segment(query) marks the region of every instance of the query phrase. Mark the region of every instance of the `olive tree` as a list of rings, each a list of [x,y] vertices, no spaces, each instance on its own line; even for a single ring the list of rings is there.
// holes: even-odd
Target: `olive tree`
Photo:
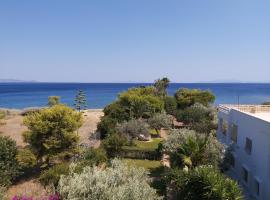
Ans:
[[[173,121],[172,117],[169,115],[168,115],[164,112],[162,113],[160,113],[156,114],[152,117],[147,120],[147,121],[151,128],[155,129],[156,132],[159,133],[159,130],[162,128],[168,128],[172,127]]]
[[[118,124],[116,128],[117,132],[118,132],[126,136],[130,143],[134,138],[144,139],[142,140],[149,140],[149,135],[150,137],[149,130],[149,126],[144,120],[138,119],[132,119],[132,120]]]
[[[95,167],[85,167],[82,173],[74,173],[75,166],[71,166],[71,173],[67,176],[61,176],[58,187],[59,192],[62,198],[68,200],[78,199],[93,200],[99,199],[100,200],[109,200],[113,199],[130,200],[153,200],[160,199],[154,189],[150,187],[149,182],[150,181],[145,170],[142,168],[137,168],[128,166],[128,165],[120,160],[116,159],[111,161],[111,166],[104,168],[93,166]]]
[[[48,163],[50,158],[57,155],[67,151],[72,151],[76,146],[78,142],[79,138],[78,134],[75,132],[82,124],[82,118],[81,113],[76,112],[72,109],[66,106],[62,105],[56,105],[50,108],[42,109],[41,111],[28,115],[24,119],[24,124],[28,127],[29,131],[26,131],[23,135],[25,142],[29,144],[31,148],[35,153],[39,162],[42,162],[44,157]]]

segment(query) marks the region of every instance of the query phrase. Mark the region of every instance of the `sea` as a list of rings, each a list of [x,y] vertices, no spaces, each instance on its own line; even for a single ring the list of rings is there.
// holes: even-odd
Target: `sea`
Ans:
[[[88,108],[93,109],[100,109],[117,99],[118,94],[132,87],[145,86],[152,85],[149,83],[39,83],[33,82],[35,83],[0,83],[0,108],[21,109],[31,107],[42,107],[47,105],[49,95],[50,96],[61,96],[61,102],[70,106],[73,106],[75,96],[78,90],[84,90],[87,96]],[[270,83],[171,83],[168,89],[169,95],[173,95],[179,88],[199,89],[212,91],[216,95],[215,105],[222,104],[260,104],[263,102],[270,101]]]

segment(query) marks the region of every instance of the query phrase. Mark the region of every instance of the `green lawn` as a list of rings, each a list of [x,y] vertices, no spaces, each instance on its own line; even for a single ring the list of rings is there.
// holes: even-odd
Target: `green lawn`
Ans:
[[[144,141],[135,140],[134,143],[134,145],[130,146],[124,146],[123,149],[132,150],[146,150],[153,151],[157,149],[159,144],[163,139],[161,138],[153,138],[150,142]]]

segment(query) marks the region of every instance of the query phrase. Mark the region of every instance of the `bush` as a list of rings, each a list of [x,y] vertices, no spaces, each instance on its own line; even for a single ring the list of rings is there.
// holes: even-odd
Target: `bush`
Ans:
[[[114,199],[129,200],[152,200],[159,199],[157,195],[155,190],[148,185],[149,180],[146,171],[142,168],[136,168],[129,166],[125,163],[117,159],[112,161],[111,166],[106,168],[94,167],[88,167],[84,168],[83,172],[79,174],[73,172],[72,170],[68,176],[64,176],[60,178],[58,189],[63,199],[69,200],[73,199],[106,200]]]
[[[64,163],[56,165],[51,168],[47,170],[42,172],[41,176],[39,177],[39,181],[44,187],[49,186],[54,186],[56,188],[58,184],[59,180],[62,174],[63,175],[67,175],[69,172],[69,164],[67,163]]]
[[[175,98],[171,96],[166,96],[164,100],[164,105],[165,111],[168,113],[166,114],[175,115],[177,111],[177,103]]]
[[[51,107],[60,103],[60,96],[49,96],[48,99],[48,105]]]
[[[107,155],[111,157],[116,155],[121,151],[123,146],[127,143],[127,141],[126,137],[120,134],[113,134],[109,136],[104,140],[102,142],[102,147],[106,150],[107,154]]]
[[[16,142],[9,138],[10,137],[0,136],[0,177],[1,177],[0,181],[0,185],[5,186],[6,186],[10,185],[15,178],[19,175],[19,166],[16,159],[17,151]]]
[[[19,149],[18,153],[16,157],[17,163],[18,161],[19,166],[26,170],[35,167],[37,163],[37,159],[35,154],[28,148],[22,148],[24,149]]]
[[[188,125],[190,126],[190,128],[198,132],[205,133],[209,133],[212,131],[211,130],[215,129],[214,118],[215,114],[216,114],[212,108],[209,108],[204,106],[200,104],[195,104],[190,107],[186,108],[183,110],[178,111],[177,115],[176,116],[177,120],[183,122]]]
[[[217,168],[222,163],[222,159],[224,156],[224,147],[214,136],[210,135],[199,134],[193,131],[183,129],[185,130],[175,131],[171,136],[170,134],[167,140],[164,144],[164,147],[170,154],[171,167],[178,167],[182,168],[187,167],[192,168],[196,167],[200,165],[212,165]]]
[[[0,200],[4,199],[4,193],[5,195],[6,188],[2,186],[0,186]]]
[[[194,169],[186,171],[177,169],[172,171],[169,175],[168,179],[171,184],[173,188],[174,194],[175,199],[184,200],[199,200],[197,199],[204,200],[225,200],[223,199],[232,200],[242,200],[243,198],[242,192],[236,182],[228,178],[224,175],[220,173],[220,172],[209,166],[202,166]]]
[[[100,119],[102,120],[98,123],[97,129],[99,133],[100,132],[101,139],[104,139],[109,136],[115,133],[116,132],[115,129],[117,122],[117,120],[113,118],[112,118],[109,116],[104,116]]]
[[[0,120],[5,118],[6,114],[7,113],[3,110],[0,110]]]
[[[83,153],[81,161],[83,163],[80,165],[88,166],[99,165],[103,163],[107,162],[108,158],[107,159],[106,151],[102,148],[95,149],[93,148],[89,148]]]

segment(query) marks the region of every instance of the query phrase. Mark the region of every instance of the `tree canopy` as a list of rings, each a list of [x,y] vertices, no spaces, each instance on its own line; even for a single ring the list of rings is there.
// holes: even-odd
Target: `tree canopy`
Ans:
[[[178,90],[177,90],[175,94],[175,97],[177,101],[178,107],[182,109],[190,106],[196,104],[194,103],[199,103],[205,106],[207,106],[212,103],[214,102],[215,98],[214,94],[207,90],[205,91],[197,89],[192,89],[182,88]]]
[[[38,112],[31,114],[27,115],[24,119],[24,124],[28,127],[29,131],[26,131],[23,135],[25,143],[28,143],[37,155],[39,162],[46,155],[46,159],[68,150],[72,150],[77,144],[79,137],[75,132],[82,124],[82,118],[81,114],[76,112],[72,109],[66,106],[60,104],[49,108],[43,109]]]

